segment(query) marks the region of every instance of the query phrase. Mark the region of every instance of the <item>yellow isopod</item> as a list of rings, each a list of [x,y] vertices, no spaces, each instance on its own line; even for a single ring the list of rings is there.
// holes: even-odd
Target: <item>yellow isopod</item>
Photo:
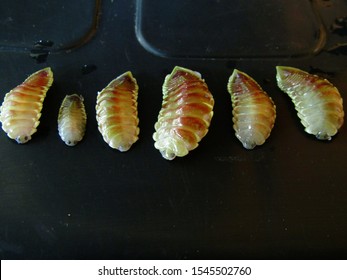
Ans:
[[[214,99],[205,82],[201,77],[200,73],[182,67],[176,66],[170,74],[166,76],[163,86],[163,96],[162,107],[159,113],[157,121],[155,125],[155,133],[152,135],[155,142],[155,148],[159,150],[163,157],[168,160],[172,160],[176,157],[182,157],[188,154],[191,150],[195,149],[202,138],[207,134],[211,121],[213,115]]]
[[[103,137],[104,141],[112,148],[116,149],[122,152],[129,150],[134,143],[138,140],[139,130],[138,123],[139,123],[137,107],[138,87],[137,82],[130,71],[128,71],[110,82],[97,96],[96,113],[98,128]]]
[[[343,101],[338,89],[331,84],[328,80],[322,78],[293,67],[281,66],[276,66],[277,74],[277,81],[279,88],[289,96],[294,104],[297,111],[297,114],[307,133],[315,135],[318,140],[330,140],[337,133],[339,128],[344,124],[344,118]]]
[[[17,143],[22,144],[28,142],[33,134],[35,133],[40,122],[41,111],[43,106],[43,102],[47,92],[53,82],[53,73],[49,67],[47,67],[32,74],[21,84],[16,87],[6,94],[3,102],[0,108],[0,120],[2,124],[2,129],[7,133],[8,137],[17,141]]]
[[[269,136],[274,126],[276,115],[276,107],[273,101],[255,80],[245,73],[235,69],[229,79],[227,88],[231,96],[233,111],[233,118],[235,134],[246,149],[253,149],[255,146],[263,144]]]

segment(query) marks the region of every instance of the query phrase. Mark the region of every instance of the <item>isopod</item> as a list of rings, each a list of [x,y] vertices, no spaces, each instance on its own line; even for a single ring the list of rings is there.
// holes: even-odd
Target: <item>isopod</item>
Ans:
[[[139,130],[138,124],[139,123],[137,107],[138,87],[137,82],[130,71],[128,71],[110,82],[97,96],[96,113],[98,128],[103,137],[104,141],[112,148],[116,149],[122,152],[129,150],[134,143],[138,140]]]
[[[167,75],[162,88],[163,92],[163,96],[162,107],[159,113],[157,121],[155,125],[155,133],[152,135],[155,142],[155,148],[159,150],[164,158],[168,160],[172,160],[176,157],[182,157],[188,154],[188,152],[196,148],[201,139],[207,134],[211,121],[213,115],[214,99],[205,82],[201,77],[200,73],[184,68],[177,66],[173,69],[171,74]]]
[[[17,141],[17,143],[22,144],[28,142],[33,134],[35,133],[40,122],[41,112],[43,106],[43,102],[47,92],[53,82],[53,75],[51,68],[47,67],[32,74],[21,84],[16,87],[6,94],[3,102],[0,108],[0,120],[2,124],[2,129],[7,133],[8,137]]]
[[[289,96],[294,104],[298,115],[307,133],[314,135],[320,140],[330,140],[337,133],[339,128],[343,125],[344,119],[343,100],[337,88],[332,85],[329,81],[318,76],[306,72],[296,68],[284,66],[276,66],[277,73],[276,77],[279,88]]]
[[[235,134],[246,149],[252,149],[258,145],[262,145],[270,135],[275,122],[276,114],[276,107],[273,101],[254,79],[245,73],[235,69],[229,79],[227,87],[229,94],[230,92],[231,97],[233,112],[232,110]]]
[[[67,146],[73,146],[82,140],[85,133],[87,117],[83,101],[84,101],[83,96],[76,94],[67,95],[64,99],[59,110],[58,119],[58,131],[61,138]]]

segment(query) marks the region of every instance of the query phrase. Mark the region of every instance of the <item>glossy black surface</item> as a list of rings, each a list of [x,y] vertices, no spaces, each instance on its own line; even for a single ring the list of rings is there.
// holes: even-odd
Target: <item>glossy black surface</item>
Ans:
[[[254,17],[246,19],[251,26],[241,24],[234,33],[236,46],[225,38],[227,32],[212,15],[205,34],[195,34],[200,26],[188,24],[192,20],[200,24],[207,10],[220,11],[220,5],[235,18],[223,22],[229,24],[256,10],[254,0],[249,7],[242,1],[202,1],[195,11],[193,1],[159,2],[163,14],[177,13],[167,17],[160,16],[152,1],[105,1],[97,2],[61,1],[57,4],[40,1],[40,8],[34,9],[39,4],[30,2],[30,11],[25,18],[20,17],[22,9],[3,0],[0,12],[0,89],[1,97],[36,70],[50,66],[54,73],[54,83],[46,97],[38,131],[26,145],[19,145],[0,132],[0,255],[2,259],[230,259],[347,258],[347,130],[345,124],[331,142],[322,142],[305,133],[289,98],[276,87],[275,65],[289,65],[326,77],[338,87],[343,98],[347,101],[347,58],[344,53],[347,36],[342,32],[336,32],[336,19],[347,16],[346,1],[306,1],[297,14],[288,8],[288,1],[267,1],[268,8],[260,7],[263,12],[274,17],[280,5],[281,9],[278,25],[270,26],[267,17]],[[166,161],[153,146],[152,135],[162,99],[161,85],[176,64],[201,72],[215,98],[215,112],[209,132],[197,148],[184,158]],[[140,87],[138,103],[140,123],[140,138],[127,153],[121,153],[108,147],[98,130],[95,118],[96,94],[113,79],[128,70],[132,71]],[[277,104],[277,119],[271,135],[264,145],[251,151],[245,150],[235,136],[232,128],[231,101],[225,85],[234,68],[244,71],[258,81]],[[59,107],[65,95],[76,92],[83,95],[88,116],[85,139],[75,147],[68,147],[60,140],[57,130],[57,119]],[[264,26],[273,28],[276,41],[259,35],[253,42],[248,32],[262,33]],[[177,29],[175,18],[185,25],[182,44],[173,44]],[[32,56],[33,47],[49,51],[42,61]],[[153,52],[144,45],[143,38],[165,54]],[[68,5],[73,14],[65,13],[60,5]],[[233,10],[236,4],[244,10],[239,14]],[[33,25],[42,27],[36,34]],[[277,42],[282,37],[289,45]],[[237,48],[238,53],[222,45]],[[15,1],[27,6],[29,1]],[[210,36],[217,39],[208,45]],[[190,9],[179,10],[186,4]],[[307,41],[303,40],[302,34],[307,34]]]
[[[166,57],[228,58],[253,57],[278,57],[307,55],[314,52],[316,48],[320,48],[321,37],[325,35],[321,27],[321,23],[316,13],[316,7],[309,1],[303,1],[297,0],[289,1],[284,5],[282,1],[266,1],[261,3],[257,0],[239,1],[213,1],[209,0],[191,1],[178,1],[173,5],[169,5],[166,1],[144,0],[137,0],[138,6],[136,15],[137,35],[144,48],[154,54]]]

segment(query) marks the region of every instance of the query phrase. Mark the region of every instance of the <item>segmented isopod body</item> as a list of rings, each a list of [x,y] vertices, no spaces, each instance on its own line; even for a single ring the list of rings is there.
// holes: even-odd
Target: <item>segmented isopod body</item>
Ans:
[[[58,121],[58,131],[61,138],[67,146],[73,146],[83,139],[85,133],[87,117],[83,101],[84,101],[83,97],[77,94],[67,95],[64,99],[59,110]]]
[[[229,79],[227,89],[231,96],[233,111],[233,118],[235,134],[246,149],[253,149],[255,146],[263,144],[269,136],[274,125],[276,116],[276,107],[273,101],[254,79],[245,73],[235,69]]]
[[[132,145],[138,140],[139,130],[138,124],[139,122],[137,108],[138,86],[136,80],[130,71],[128,71],[110,82],[102,91],[97,94],[96,117],[98,124],[98,128],[102,135],[105,142],[112,148],[117,149],[122,152],[129,150]]]
[[[277,66],[277,82],[280,89],[288,94],[295,106],[298,115],[307,133],[315,135],[320,140],[331,140],[331,137],[335,135],[340,127],[343,125],[344,119],[343,101],[337,88],[332,85],[329,81],[296,68],[283,66]]]
[[[168,160],[172,160],[177,156],[182,157],[188,154],[188,152],[194,149],[198,146],[198,142],[207,134],[213,114],[214,99],[209,90],[207,85],[199,73],[191,70],[176,66],[173,70],[171,74],[166,76],[163,86],[163,98],[162,107],[159,113],[158,120],[155,125],[156,132],[152,136],[155,141],[155,148],[159,150],[164,158]]]
[[[0,110],[0,120],[2,124],[2,128],[7,134],[9,138],[14,139],[20,144],[28,142],[33,134],[35,133],[40,122],[41,111],[43,106],[43,102],[47,92],[53,82],[53,74],[50,68],[47,67],[32,74],[21,84],[16,87],[6,94]]]

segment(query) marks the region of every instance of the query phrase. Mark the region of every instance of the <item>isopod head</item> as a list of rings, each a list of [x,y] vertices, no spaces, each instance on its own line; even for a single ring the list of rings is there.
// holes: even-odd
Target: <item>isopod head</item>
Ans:
[[[338,131],[344,122],[343,100],[337,88],[331,84],[328,80],[293,67],[283,66],[276,66],[277,73],[276,77],[279,88],[289,96],[294,104],[298,115],[307,133],[315,135],[318,140],[330,140]]]

